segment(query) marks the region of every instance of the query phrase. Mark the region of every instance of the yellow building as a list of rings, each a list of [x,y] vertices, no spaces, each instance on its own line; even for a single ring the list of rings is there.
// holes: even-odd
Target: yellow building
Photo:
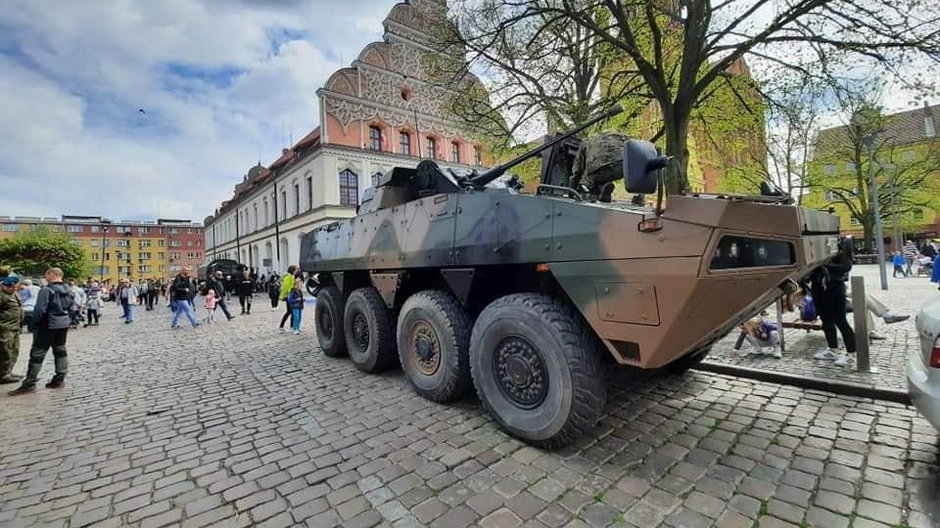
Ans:
[[[45,217],[0,217],[0,238],[9,237],[28,230],[41,229],[65,233],[72,237],[74,243],[84,249],[92,264],[92,277],[114,285],[120,278],[128,278],[136,281],[140,279],[166,279],[177,272],[180,265],[193,265],[169,249],[186,246],[194,262],[202,261],[203,244],[203,226],[187,221],[173,220],[141,221],[113,221],[100,217],[62,215],[61,219]]]

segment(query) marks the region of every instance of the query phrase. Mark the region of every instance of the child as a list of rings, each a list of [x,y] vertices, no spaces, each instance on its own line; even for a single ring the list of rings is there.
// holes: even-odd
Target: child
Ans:
[[[904,270],[905,260],[903,256],[900,251],[895,251],[892,260],[894,269],[892,277],[895,279],[900,271],[902,278],[906,277],[906,274]]]
[[[754,317],[741,325],[742,332],[741,336],[749,342],[753,348],[752,353],[757,354],[769,354],[778,359],[782,357],[780,349],[780,343],[779,332],[775,324],[765,321],[760,317]],[[739,337],[739,344],[741,340]]]
[[[205,303],[206,313],[206,317],[204,321],[209,324],[214,324],[214,311],[215,311],[218,299],[214,290],[213,289],[209,289],[206,296]]]
[[[300,331],[301,317],[304,304],[304,301],[301,281],[296,281],[286,300],[291,311],[292,317],[292,330],[294,335],[299,335]]]

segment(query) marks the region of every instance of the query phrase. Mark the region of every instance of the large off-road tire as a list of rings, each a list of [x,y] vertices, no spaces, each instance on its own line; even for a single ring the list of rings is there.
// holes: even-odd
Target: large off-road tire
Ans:
[[[380,295],[373,287],[355,289],[347,298],[343,320],[347,349],[351,360],[358,369],[370,373],[380,372],[393,366],[397,359],[395,348],[395,329],[391,314]]]
[[[529,443],[549,449],[565,446],[595,427],[602,414],[606,398],[606,391],[596,338],[574,310],[561,301],[542,294],[524,293],[509,295],[498,299],[486,307],[476,321],[471,335],[470,362],[473,383],[484,406],[500,425],[511,434]]]
[[[471,386],[469,362],[470,323],[464,307],[454,298],[445,292],[429,290],[417,293],[408,298],[399,313],[397,329],[398,352],[403,370],[418,394],[432,401],[441,402],[452,401],[464,395]]]
[[[345,299],[335,286],[329,286],[321,289],[317,298],[314,311],[315,326],[320,346],[326,356],[331,357],[341,357],[347,355],[347,348],[343,325],[343,319],[345,307]]]

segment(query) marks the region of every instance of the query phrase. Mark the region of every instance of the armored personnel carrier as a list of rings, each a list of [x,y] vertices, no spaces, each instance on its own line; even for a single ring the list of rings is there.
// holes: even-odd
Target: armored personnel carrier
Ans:
[[[614,363],[646,369],[686,369],[705,356],[711,344],[837,252],[838,219],[832,215],[793,206],[788,196],[670,195],[653,207],[618,201],[588,201],[581,190],[566,187],[578,141],[572,137],[592,122],[508,163],[479,173],[443,171],[430,159],[414,168],[395,168],[365,194],[356,217],[319,228],[302,238],[301,270],[317,277],[315,323],[320,346],[327,357],[348,356],[359,370],[377,372],[400,364],[418,395],[442,403],[461,397],[473,386],[490,415],[509,433],[534,445],[550,448],[566,445],[597,424],[605,403],[604,370]],[[623,180],[627,191],[637,193],[662,191],[661,170],[668,162],[650,143],[630,139],[623,147]],[[502,177],[510,167],[541,154],[543,158],[542,182],[534,192],[524,192],[518,179]]]

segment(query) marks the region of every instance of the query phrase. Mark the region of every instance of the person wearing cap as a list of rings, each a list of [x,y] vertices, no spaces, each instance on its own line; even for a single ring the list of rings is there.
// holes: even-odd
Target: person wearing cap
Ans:
[[[12,371],[18,358],[20,334],[23,323],[24,314],[21,301],[16,292],[19,279],[15,273],[11,272],[0,280],[0,384],[7,384],[19,382],[22,377],[13,375]]]

